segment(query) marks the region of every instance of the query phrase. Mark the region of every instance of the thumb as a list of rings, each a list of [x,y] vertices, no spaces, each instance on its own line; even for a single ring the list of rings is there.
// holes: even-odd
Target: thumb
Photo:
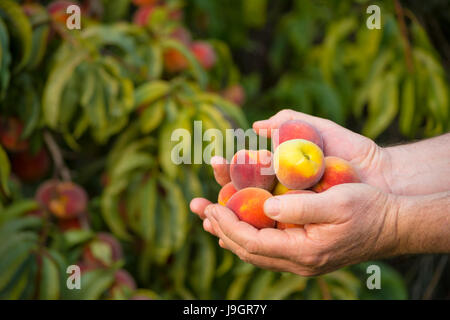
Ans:
[[[329,197],[324,197],[323,193],[319,194],[312,194],[306,193],[304,194],[295,194],[272,197],[265,201],[264,208],[265,214],[272,219],[285,223],[299,224],[302,225],[312,223],[328,223],[336,221],[335,207],[330,200]]]

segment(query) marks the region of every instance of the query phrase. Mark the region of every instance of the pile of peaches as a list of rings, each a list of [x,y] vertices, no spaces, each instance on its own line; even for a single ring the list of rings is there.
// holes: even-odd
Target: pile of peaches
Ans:
[[[308,123],[300,120],[290,120],[281,125],[278,132],[278,141],[273,140],[274,148],[274,154],[267,150],[240,150],[233,157],[230,164],[230,174],[231,182],[222,187],[218,196],[218,203],[229,208],[237,215],[239,219],[248,223],[259,229],[266,228],[275,228],[282,229],[303,227],[300,225],[276,222],[264,214],[264,202],[269,198],[276,195],[310,193],[318,193],[323,192],[336,185],[346,183],[356,183],[361,181],[357,172],[348,161],[337,157],[324,155],[323,139],[319,131]]]

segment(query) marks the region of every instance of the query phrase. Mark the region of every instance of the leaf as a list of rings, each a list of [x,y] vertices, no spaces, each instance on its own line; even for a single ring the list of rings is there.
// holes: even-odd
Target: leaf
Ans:
[[[191,70],[195,78],[199,84],[201,88],[206,88],[207,82],[208,82],[208,78],[206,73],[199,63],[196,58],[188,48],[180,42],[176,40],[172,39],[165,39],[161,42],[162,50],[173,49],[181,53],[185,57],[189,64]]]
[[[279,300],[288,298],[293,293],[302,291],[306,288],[307,279],[303,277],[292,274],[283,274],[281,279],[275,282],[275,283],[267,292],[265,299],[272,300]]]
[[[73,247],[81,244],[87,241],[93,237],[94,233],[90,230],[82,229],[78,229],[80,230],[69,230],[65,232],[64,231],[63,238],[66,246],[69,247]]]
[[[261,270],[258,275],[254,278],[252,280],[247,297],[248,299],[253,300],[261,300],[265,298],[266,294],[272,283],[275,277],[275,273],[271,271],[263,270]]]
[[[397,113],[399,100],[398,93],[398,88],[397,77],[394,73],[389,73],[384,80],[379,82],[377,86],[372,89],[369,107],[369,117],[362,131],[367,137],[374,139],[386,129],[395,117]]]
[[[400,111],[399,124],[401,132],[406,136],[411,136],[415,109],[415,100],[414,79],[410,77],[407,77],[403,85],[401,99],[401,107]]]
[[[156,80],[144,84],[138,87],[135,91],[134,96],[135,106],[137,107],[146,106],[167,95],[170,91],[171,87],[168,82],[160,80]]]
[[[42,300],[55,300],[59,298],[60,294],[60,278],[59,271],[57,266],[50,256],[48,256],[46,252],[41,257],[41,267],[39,293],[39,298]]]
[[[215,247],[212,241],[210,236],[203,232],[199,232],[196,236],[196,244],[197,248],[196,253],[193,259],[193,268],[191,276],[190,275],[191,284],[200,298],[200,299],[204,299],[208,298],[208,293],[214,277],[216,260],[215,255]]]
[[[98,269],[90,271],[84,272],[81,277],[81,290],[71,290],[69,298],[79,300],[95,300],[101,298],[102,296],[114,282],[114,270]]]
[[[32,44],[32,29],[29,21],[22,9],[18,4],[11,0],[2,0],[0,3],[0,17],[4,18],[8,26],[9,31],[12,36],[12,41],[15,45],[16,54],[20,54],[20,59],[17,63],[14,69],[16,73],[22,69],[27,64],[31,54]]]
[[[166,201],[170,210],[171,224],[171,230],[172,242],[173,250],[176,251],[181,248],[185,240],[187,232],[187,220],[188,210],[186,205],[186,201],[183,196],[182,192],[179,186],[173,182],[163,176],[159,176],[159,181],[162,187],[164,188],[167,195],[165,198]]]
[[[164,117],[164,107],[165,101],[161,100],[147,106],[139,117],[139,119],[141,130],[144,134],[148,134],[155,129],[160,125]]]
[[[63,91],[67,83],[73,74],[76,68],[87,56],[84,51],[74,50],[74,53],[65,61],[61,62],[55,66],[51,71],[45,86],[43,94],[42,106],[43,108],[43,114],[45,121],[49,127],[56,128],[58,121],[61,106],[60,104]]]
[[[0,185],[7,195],[9,195],[10,191],[8,182],[11,168],[10,167],[10,163],[7,155],[1,145],[0,148]]]

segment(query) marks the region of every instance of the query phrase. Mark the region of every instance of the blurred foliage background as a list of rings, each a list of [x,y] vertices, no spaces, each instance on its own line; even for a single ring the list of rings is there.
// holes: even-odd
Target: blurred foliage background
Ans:
[[[195,195],[216,199],[218,188],[207,165],[176,166],[170,160],[170,136],[174,128],[184,128],[192,132],[193,120],[202,120],[204,129],[248,128],[251,122],[268,117],[286,107],[330,119],[383,143],[392,143],[436,135],[449,130],[449,2],[433,0],[423,6],[420,1],[376,1],[158,0],[25,1],[1,0],[0,8],[0,299],[150,299],[191,298],[212,299],[368,299],[449,298],[449,278],[447,256],[402,257],[385,263],[376,261],[349,267],[320,277],[308,278],[262,270],[241,262],[230,253],[220,249],[215,239],[202,231],[201,224],[189,211],[187,204]],[[65,8],[73,3],[80,5],[82,12],[82,30],[67,30]],[[382,29],[373,31],[366,28],[366,8],[370,3],[381,6]],[[366,268],[372,262],[382,268],[382,290],[368,290]],[[66,267],[78,263],[82,272],[82,290],[68,290]]]

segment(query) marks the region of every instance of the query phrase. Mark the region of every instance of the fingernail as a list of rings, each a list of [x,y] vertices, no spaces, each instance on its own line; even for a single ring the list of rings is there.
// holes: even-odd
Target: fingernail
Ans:
[[[274,217],[278,215],[279,214],[280,204],[280,200],[276,198],[271,198],[267,200],[266,200],[264,204],[264,213],[270,217]]]

